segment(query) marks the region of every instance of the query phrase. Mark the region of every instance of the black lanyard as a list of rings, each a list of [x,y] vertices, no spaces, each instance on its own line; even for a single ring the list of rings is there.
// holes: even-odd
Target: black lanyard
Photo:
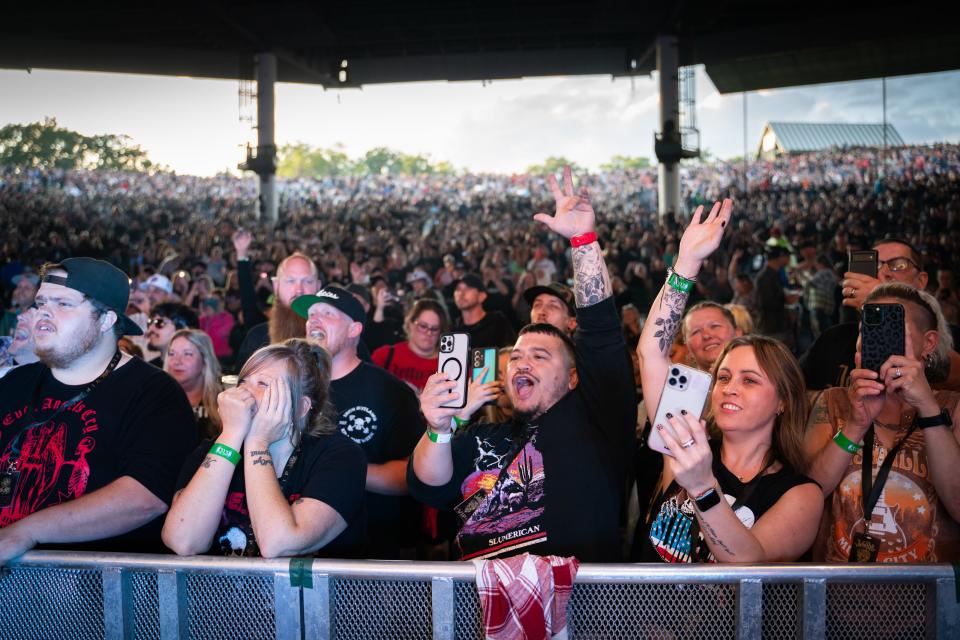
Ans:
[[[863,517],[866,522],[871,518],[873,510],[879,499],[895,458],[905,442],[917,428],[917,423],[915,419],[911,426],[902,439],[891,448],[878,470],[875,483],[872,475],[873,465],[873,451],[875,434],[873,423],[869,428],[864,437],[862,469],[861,499],[863,510]]]
[[[289,481],[289,477],[292,470],[297,461],[298,458],[301,451],[301,443],[298,443],[294,450],[291,454],[286,463],[283,472],[278,480],[279,485],[282,493],[286,496],[286,487]]]
[[[122,356],[121,352],[118,348],[105,370],[79,393],[72,398],[60,404],[54,412],[41,420],[35,420],[21,428],[12,439],[10,447],[10,454],[7,464],[8,469],[15,470],[21,453],[20,442],[23,435],[29,430],[51,421],[57,416],[78,404],[88,397],[91,391],[110,375],[114,371]],[[35,416],[37,412],[45,374],[41,373],[37,380],[32,396],[31,404]]]

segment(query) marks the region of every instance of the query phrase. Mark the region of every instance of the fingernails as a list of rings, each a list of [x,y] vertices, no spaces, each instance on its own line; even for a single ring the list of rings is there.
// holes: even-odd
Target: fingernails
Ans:
[[[721,227],[725,227],[726,221],[724,220],[725,221],[721,221]]]
[[[670,413],[668,412],[665,414],[668,419],[673,418],[673,415]]]
[[[682,409],[681,412],[682,415],[686,415],[687,414],[686,410]]]
[[[662,431],[664,427],[660,424],[657,424],[656,427],[656,429]]]

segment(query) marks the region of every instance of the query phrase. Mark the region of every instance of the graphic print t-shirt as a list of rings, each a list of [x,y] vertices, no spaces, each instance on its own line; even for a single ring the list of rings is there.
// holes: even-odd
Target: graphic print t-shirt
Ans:
[[[380,367],[385,369],[401,380],[410,384],[422,391],[428,378],[437,371],[438,357],[424,358],[419,356],[411,350],[407,342],[400,342],[393,345],[383,346],[375,350],[371,356],[373,363]],[[390,358],[391,348],[394,353]]]
[[[283,493],[290,505],[303,497],[319,500],[334,509],[347,523],[347,529],[314,555],[328,557],[357,557],[361,554],[365,535],[366,519],[364,504],[364,490],[366,475],[366,460],[358,447],[347,438],[335,433],[327,436],[305,437],[298,457],[290,471]],[[226,497],[222,516],[209,553],[236,556],[259,556],[260,552],[254,534],[247,505],[244,467],[242,463],[236,466]],[[177,483],[178,490],[185,487],[202,464],[215,439],[207,439],[195,450],[184,465]]]
[[[716,562],[701,532],[694,536],[695,524],[695,513],[694,502],[676,482],[672,482],[652,508],[648,530],[648,542],[641,551],[641,562],[693,563],[698,562]],[[751,490],[749,483],[743,483],[720,462],[719,443],[715,442],[711,444],[713,451],[713,471],[728,504],[738,507],[733,512],[748,530],[788,491],[798,485],[814,482],[810,478],[781,469],[776,472],[760,476]]]
[[[169,505],[180,466],[197,441],[195,420],[187,398],[177,383],[164,372],[134,358],[118,368],[90,392],[88,397],[68,410],[56,413],[58,406],[82,392],[87,387],[65,385],[56,380],[47,368],[39,363],[23,366],[9,373],[0,384],[0,472],[7,470],[18,432],[32,423],[39,423],[21,433],[19,439],[19,473],[11,503],[0,510],[0,527],[6,526],[41,509],[67,502],[97,490],[126,475],[132,478]],[[89,548],[151,550],[159,543],[159,528],[163,518],[157,518],[150,526],[124,537],[125,543],[118,545],[105,542],[86,545],[71,544],[70,548]]]
[[[938,497],[931,477],[923,430],[917,429],[906,441],[897,454],[878,501],[868,522],[863,519],[861,494],[863,451],[852,456],[849,464],[831,498],[827,513],[826,558],[827,562],[844,562],[848,561],[853,535],[865,531],[880,542],[877,562],[898,563],[927,562],[940,563],[960,561],[960,525],[948,513]],[[845,389],[833,388],[824,392],[831,419],[849,414]],[[952,412],[960,399],[960,393],[937,391],[938,404]],[[872,468],[874,477],[889,451],[875,439]],[[960,427],[960,421],[954,416],[954,435]],[[895,442],[904,436],[898,433]]]

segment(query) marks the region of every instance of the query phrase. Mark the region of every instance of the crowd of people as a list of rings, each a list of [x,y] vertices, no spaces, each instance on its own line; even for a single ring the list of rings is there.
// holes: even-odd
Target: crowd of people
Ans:
[[[0,216],[8,230],[0,255],[5,312],[0,330],[0,565],[37,546],[237,555],[471,559],[529,552],[598,561],[826,561],[953,562],[960,560],[960,447],[953,421],[960,406],[960,355],[953,348],[960,310],[952,258],[960,248],[960,145],[838,150],[746,164],[697,164],[683,167],[683,213],[657,216],[653,168],[573,176],[364,176],[282,181],[279,223],[255,218],[256,184],[239,178],[0,169]],[[861,368],[860,317],[864,304],[899,304],[904,310],[904,347],[874,369]],[[438,366],[442,334],[469,334],[471,346],[498,355],[466,388]],[[662,412],[661,395],[685,371],[707,372],[711,382],[703,414]],[[850,250],[875,250],[876,274],[851,271]]]

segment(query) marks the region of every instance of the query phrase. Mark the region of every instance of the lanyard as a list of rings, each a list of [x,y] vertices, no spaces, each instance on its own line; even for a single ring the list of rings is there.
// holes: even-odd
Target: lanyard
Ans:
[[[870,427],[864,437],[861,494],[864,520],[869,520],[875,506],[879,499],[896,456],[905,442],[918,426],[915,419],[912,425],[902,439],[891,448],[878,470],[875,484],[872,476],[874,440],[875,436],[873,423]]]
[[[292,470],[297,461],[298,458],[301,451],[301,443],[298,443],[293,452],[292,452],[285,465],[284,470],[281,476],[278,480],[279,485],[282,493],[286,496],[286,487],[289,481],[289,477]],[[301,436],[301,442],[302,440],[302,434]]]
[[[61,404],[53,413],[42,420],[35,420],[21,428],[14,437],[10,446],[10,454],[7,467],[15,469],[21,453],[20,446],[22,437],[27,430],[37,427],[52,420],[65,411],[75,406],[87,398],[91,391],[110,375],[115,369],[121,358],[121,352],[118,348],[106,369],[96,378],[92,381],[79,393]],[[31,404],[35,416],[37,412],[43,381],[45,376],[41,373],[37,380],[32,396]]]

